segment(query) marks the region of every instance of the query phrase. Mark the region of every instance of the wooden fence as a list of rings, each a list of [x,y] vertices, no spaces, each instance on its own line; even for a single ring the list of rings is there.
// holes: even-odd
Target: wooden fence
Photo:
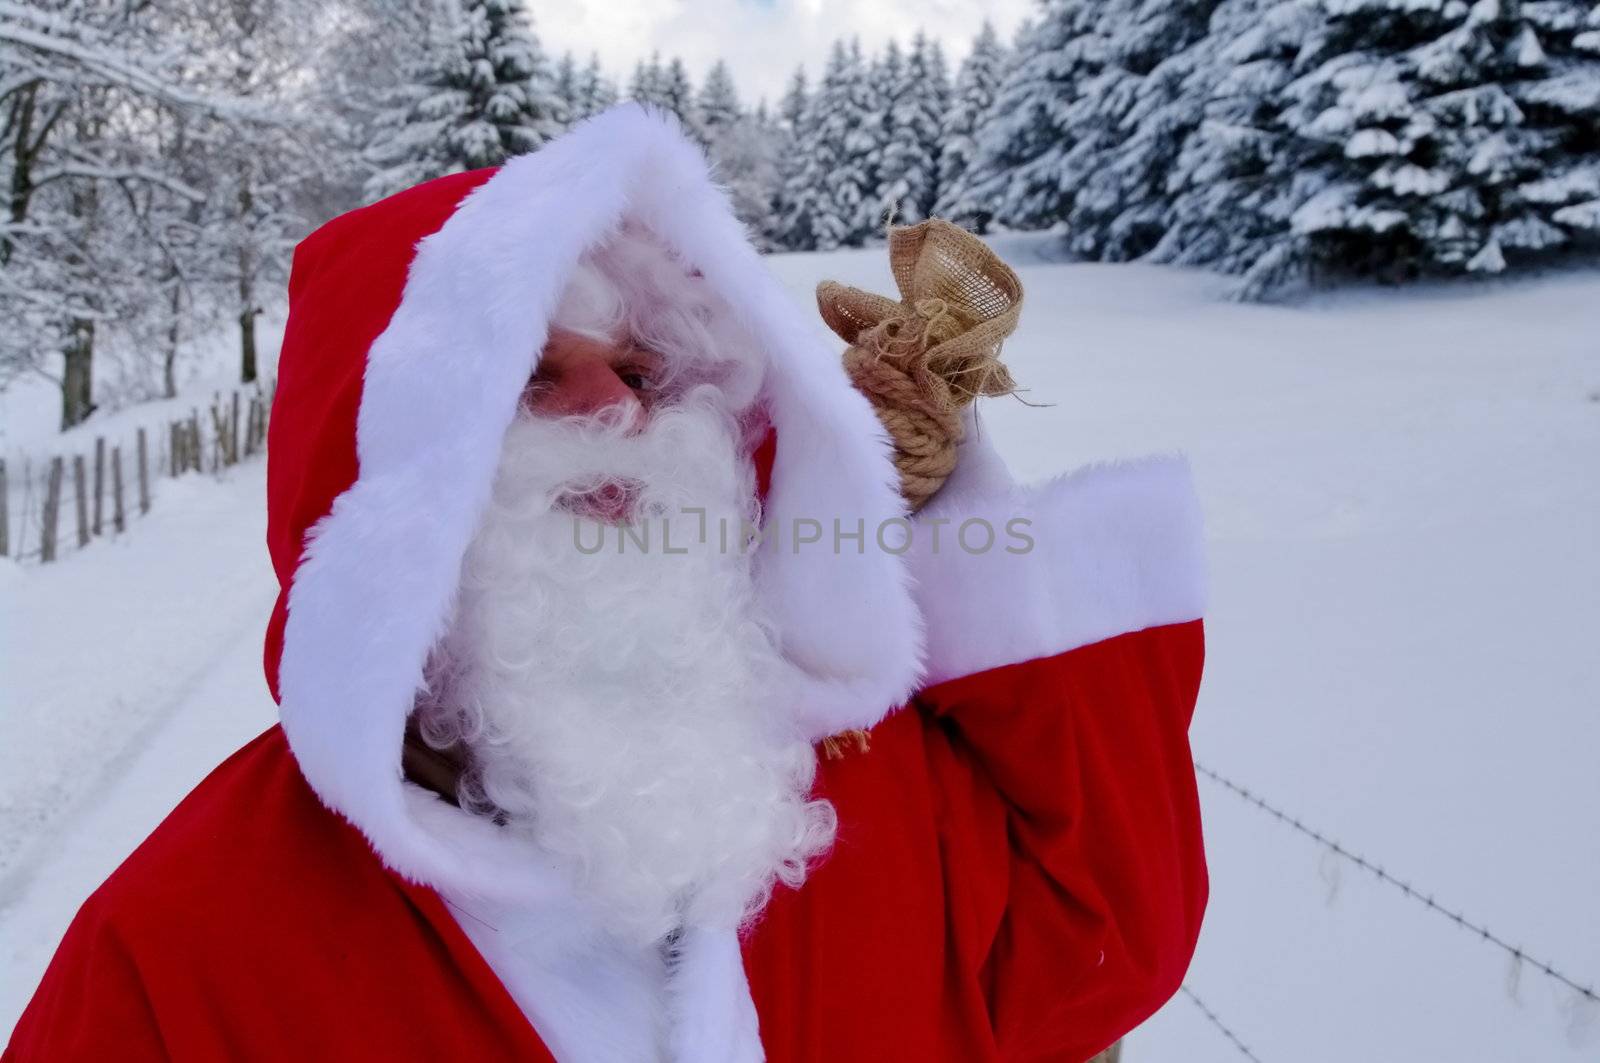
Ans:
[[[217,472],[264,452],[274,387],[215,394],[205,417],[199,407],[163,426],[138,426],[131,440],[95,437],[91,453],[13,458],[13,468],[0,456],[0,556],[50,563],[108,533],[118,535],[126,531],[131,517],[148,514],[157,495],[155,481],[161,477],[176,478],[191,472]],[[64,529],[62,508],[71,504],[71,526]]]

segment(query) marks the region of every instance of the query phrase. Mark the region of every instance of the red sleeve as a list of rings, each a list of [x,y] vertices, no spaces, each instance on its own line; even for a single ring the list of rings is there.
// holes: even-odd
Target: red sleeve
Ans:
[[[87,1061],[160,1061],[168,1058],[153,1010],[131,950],[93,896],[75,917],[32,999],[19,1020],[3,1056],[4,1063]]]
[[[1003,890],[1003,907],[976,949],[996,1044],[1006,1060],[1083,1060],[1100,1051],[1149,1016],[1178,989],[1192,956],[1208,894],[1194,772],[1186,733],[1196,698],[1203,655],[1202,623],[1195,621],[1129,633],[1059,655],[989,670],[939,684],[920,695],[917,703],[948,732],[957,761],[942,772],[963,793],[979,780],[1001,796],[1009,841],[1006,869],[952,868],[952,892],[976,896]]]

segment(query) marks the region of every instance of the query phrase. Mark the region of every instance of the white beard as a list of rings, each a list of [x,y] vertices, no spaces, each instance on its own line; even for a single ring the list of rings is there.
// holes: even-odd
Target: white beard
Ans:
[[[617,933],[642,943],[655,942],[680,925],[732,928],[761,909],[777,881],[799,886],[809,861],[831,845],[835,824],[831,805],[807,799],[817,766],[812,747],[767,708],[787,667],[761,617],[739,528],[755,519],[753,476],[716,389],[705,387],[655,414],[643,432],[630,437],[617,426],[519,417],[507,435],[490,510],[466,557],[457,616],[430,676],[432,699],[419,710],[423,734],[435,745],[464,740],[473,760],[465,785],[468,806],[502,813],[507,824],[571,867],[581,889]],[[629,540],[619,552],[619,528],[605,527],[604,549],[592,554],[601,526],[575,518],[562,499],[618,481],[628,484],[635,521],[648,517],[649,551]],[[662,550],[663,517],[670,526],[673,554]],[[700,543],[701,518],[684,507],[705,508],[706,543]]]

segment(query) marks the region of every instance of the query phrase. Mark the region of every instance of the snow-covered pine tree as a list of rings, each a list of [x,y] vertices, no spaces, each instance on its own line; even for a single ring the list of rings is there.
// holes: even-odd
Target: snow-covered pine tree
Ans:
[[[575,92],[577,110],[571,117],[571,121],[576,122],[602,112],[617,102],[618,94],[615,84],[603,73],[597,54],[592,53],[588,63],[578,76]]]
[[[890,38],[881,55],[872,56],[866,63],[864,85],[865,92],[863,107],[867,119],[859,126],[856,144],[869,194],[862,204],[857,226],[864,232],[876,230],[890,203],[888,172],[883,166],[891,139],[901,96],[906,90],[906,56],[898,41]]]
[[[808,85],[804,67],[800,65],[795,71],[779,104],[776,126],[779,147],[775,189],[765,232],[768,241],[775,249],[802,250],[815,246],[809,214],[801,210],[802,188],[799,182],[810,150],[806,122],[810,113]]]
[[[366,154],[376,170],[367,184],[367,196],[375,198],[443,174],[498,164],[514,155],[534,150],[562,131],[567,117],[523,0],[459,0],[459,7],[441,24],[412,83],[399,89],[380,132]]]
[[[702,88],[698,100],[698,111],[701,125],[709,141],[715,142],[721,130],[734,124],[744,115],[731,74],[726,62],[719,59],[712,67]]]
[[[773,220],[780,178],[779,162],[785,139],[784,131],[770,118],[764,102],[755,112],[742,114],[732,121],[719,124],[709,151],[717,178],[728,190],[735,213],[761,251],[775,250],[779,246],[773,237]]]
[[[845,246],[860,246],[865,240],[883,233],[883,213],[877,196],[887,135],[881,101],[878,97],[871,65],[864,57],[859,37],[850,42],[835,121],[843,128],[844,166],[831,180],[832,196],[839,218],[848,225],[841,243]],[[846,207],[851,201],[857,205],[853,217]]]
[[[554,66],[552,85],[555,94],[562,102],[568,122],[578,120],[581,107],[579,97],[579,84],[580,74],[573,53],[567,49]]]
[[[1533,127],[1549,131],[1553,141],[1543,153],[1543,172],[1509,190],[1504,199],[1505,210],[1558,225],[1574,245],[1589,248],[1600,245],[1600,4],[1578,0],[1551,0],[1520,4],[1527,30],[1517,43],[1520,64],[1531,75],[1511,82],[1507,90]],[[1527,238],[1536,236],[1539,226],[1512,221],[1497,235],[1500,245],[1523,249]]]
[[[898,218],[909,225],[931,217],[939,197],[939,158],[944,118],[949,108],[950,87],[942,50],[919,30],[902,66],[898,84],[893,91],[887,139],[879,167],[879,211],[895,211]]]
[[[636,102],[659,107],[665,107],[664,90],[665,71],[662,66],[659,51],[652,53],[648,60],[641,60],[636,63],[627,90],[627,97]]]
[[[1281,91],[1294,77],[1297,58],[1324,21],[1319,0],[1224,0],[1213,16],[1209,34],[1195,44],[1181,92],[1201,105],[1201,121],[1186,137],[1165,183],[1170,201],[1163,238],[1147,257],[1151,261],[1207,266],[1227,273],[1246,273],[1261,263],[1269,273],[1279,267],[1292,271],[1296,259],[1292,244],[1281,240],[1284,224],[1276,202],[1297,181],[1292,137],[1276,120]]]
[[[976,148],[975,138],[992,105],[1004,75],[1007,56],[992,23],[986,20],[959,70],[942,127],[939,161],[939,195],[933,213],[973,227],[980,233],[986,232],[989,212],[980,205],[971,203],[967,194],[968,170]]]
[[[1020,228],[1044,228],[1064,219],[1070,207],[1072,189],[1061,182],[1063,167],[1077,141],[1075,132],[1067,123],[1069,106],[1078,98],[1083,83],[1101,68],[1105,43],[1096,31],[1097,0],[1043,0],[1040,17],[1017,36],[1015,65],[1010,69],[978,134],[976,151],[968,170],[967,202],[988,210],[997,221]]]
[[[678,118],[686,132],[704,144],[705,140],[694,89],[685,64],[681,58],[675,56],[663,70],[660,85],[660,100],[663,107]]]
[[[864,221],[872,215],[869,173],[875,140],[862,129],[871,125],[867,73],[858,42],[835,42],[817,91],[808,100],[800,131],[802,163],[786,180],[783,193],[787,211],[783,226],[792,247],[827,250],[858,243],[872,230]]]
[[[1600,88],[1596,64],[1579,50],[1562,46],[1563,33],[1576,37],[1587,3],[1440,0],[1430,5],[1406,0],[1323,0],[1324,20],[1297,59],[1299,76],[1285,87],[1277,120],[1286,131],[1296,174],[1269,205],[1269,219],[1283,224],[1275,244],[1246,274],[1244,295],[1265,294],[1302,274],[1317,276],[1365,275],[1400,281],[1421,273],[1500,272],[1509,258],[1564,246],[1573,230],[1554,215],[1570,205],[1547,181],[1584,168],[1572,158],[1592,156]],[[1541,38],[1541,26],[1558,51],[1554,59]]]
[[[1069,246],[1082,256],[1122,262],[1150,251],[1164,232],[1171,199],[1166,183],[1186,137],[1199,125],[1205,95],[1192,92],[1198,63],[1208,60],[1207,50],[1196,46],[1205,36],[1219,0],[1147,0],[1133,3],[1107,3],[1102,9],[1098,31],[1107,44],[1106,64],[1072,105],[1070,123],[1080,141],[1063,178],[1077,189],[1069,216]]]

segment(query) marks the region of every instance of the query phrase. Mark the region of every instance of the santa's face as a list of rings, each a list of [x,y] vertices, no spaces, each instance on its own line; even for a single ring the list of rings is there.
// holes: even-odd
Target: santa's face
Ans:
[[[751,402],[749,352],[683,270],[637,247],[601,265],[619,274],[620,306],[597,323],[579,310],[560,314],[504,446],[492,502],[464,563],[457,614],[430,674],[431,698],[419,709],[422,732],[434,745],[465,744],[470,762],[463,798],[567,865],[609,926],[632,939],[654,941],[681,925],[733,926],[753,912],[778,880],[798,885],[806,863],[832,840],[832,810],[808,796],[816,765],[811,745],[767,708],[788,669],[754,592],[751,555],[706,528],[755,526],[758,514],[746,419]],[[644,538],[607,537],[601,550],[585,549],[581,522],[642,526]],[[662,549],[667,524],[674,546]]]

